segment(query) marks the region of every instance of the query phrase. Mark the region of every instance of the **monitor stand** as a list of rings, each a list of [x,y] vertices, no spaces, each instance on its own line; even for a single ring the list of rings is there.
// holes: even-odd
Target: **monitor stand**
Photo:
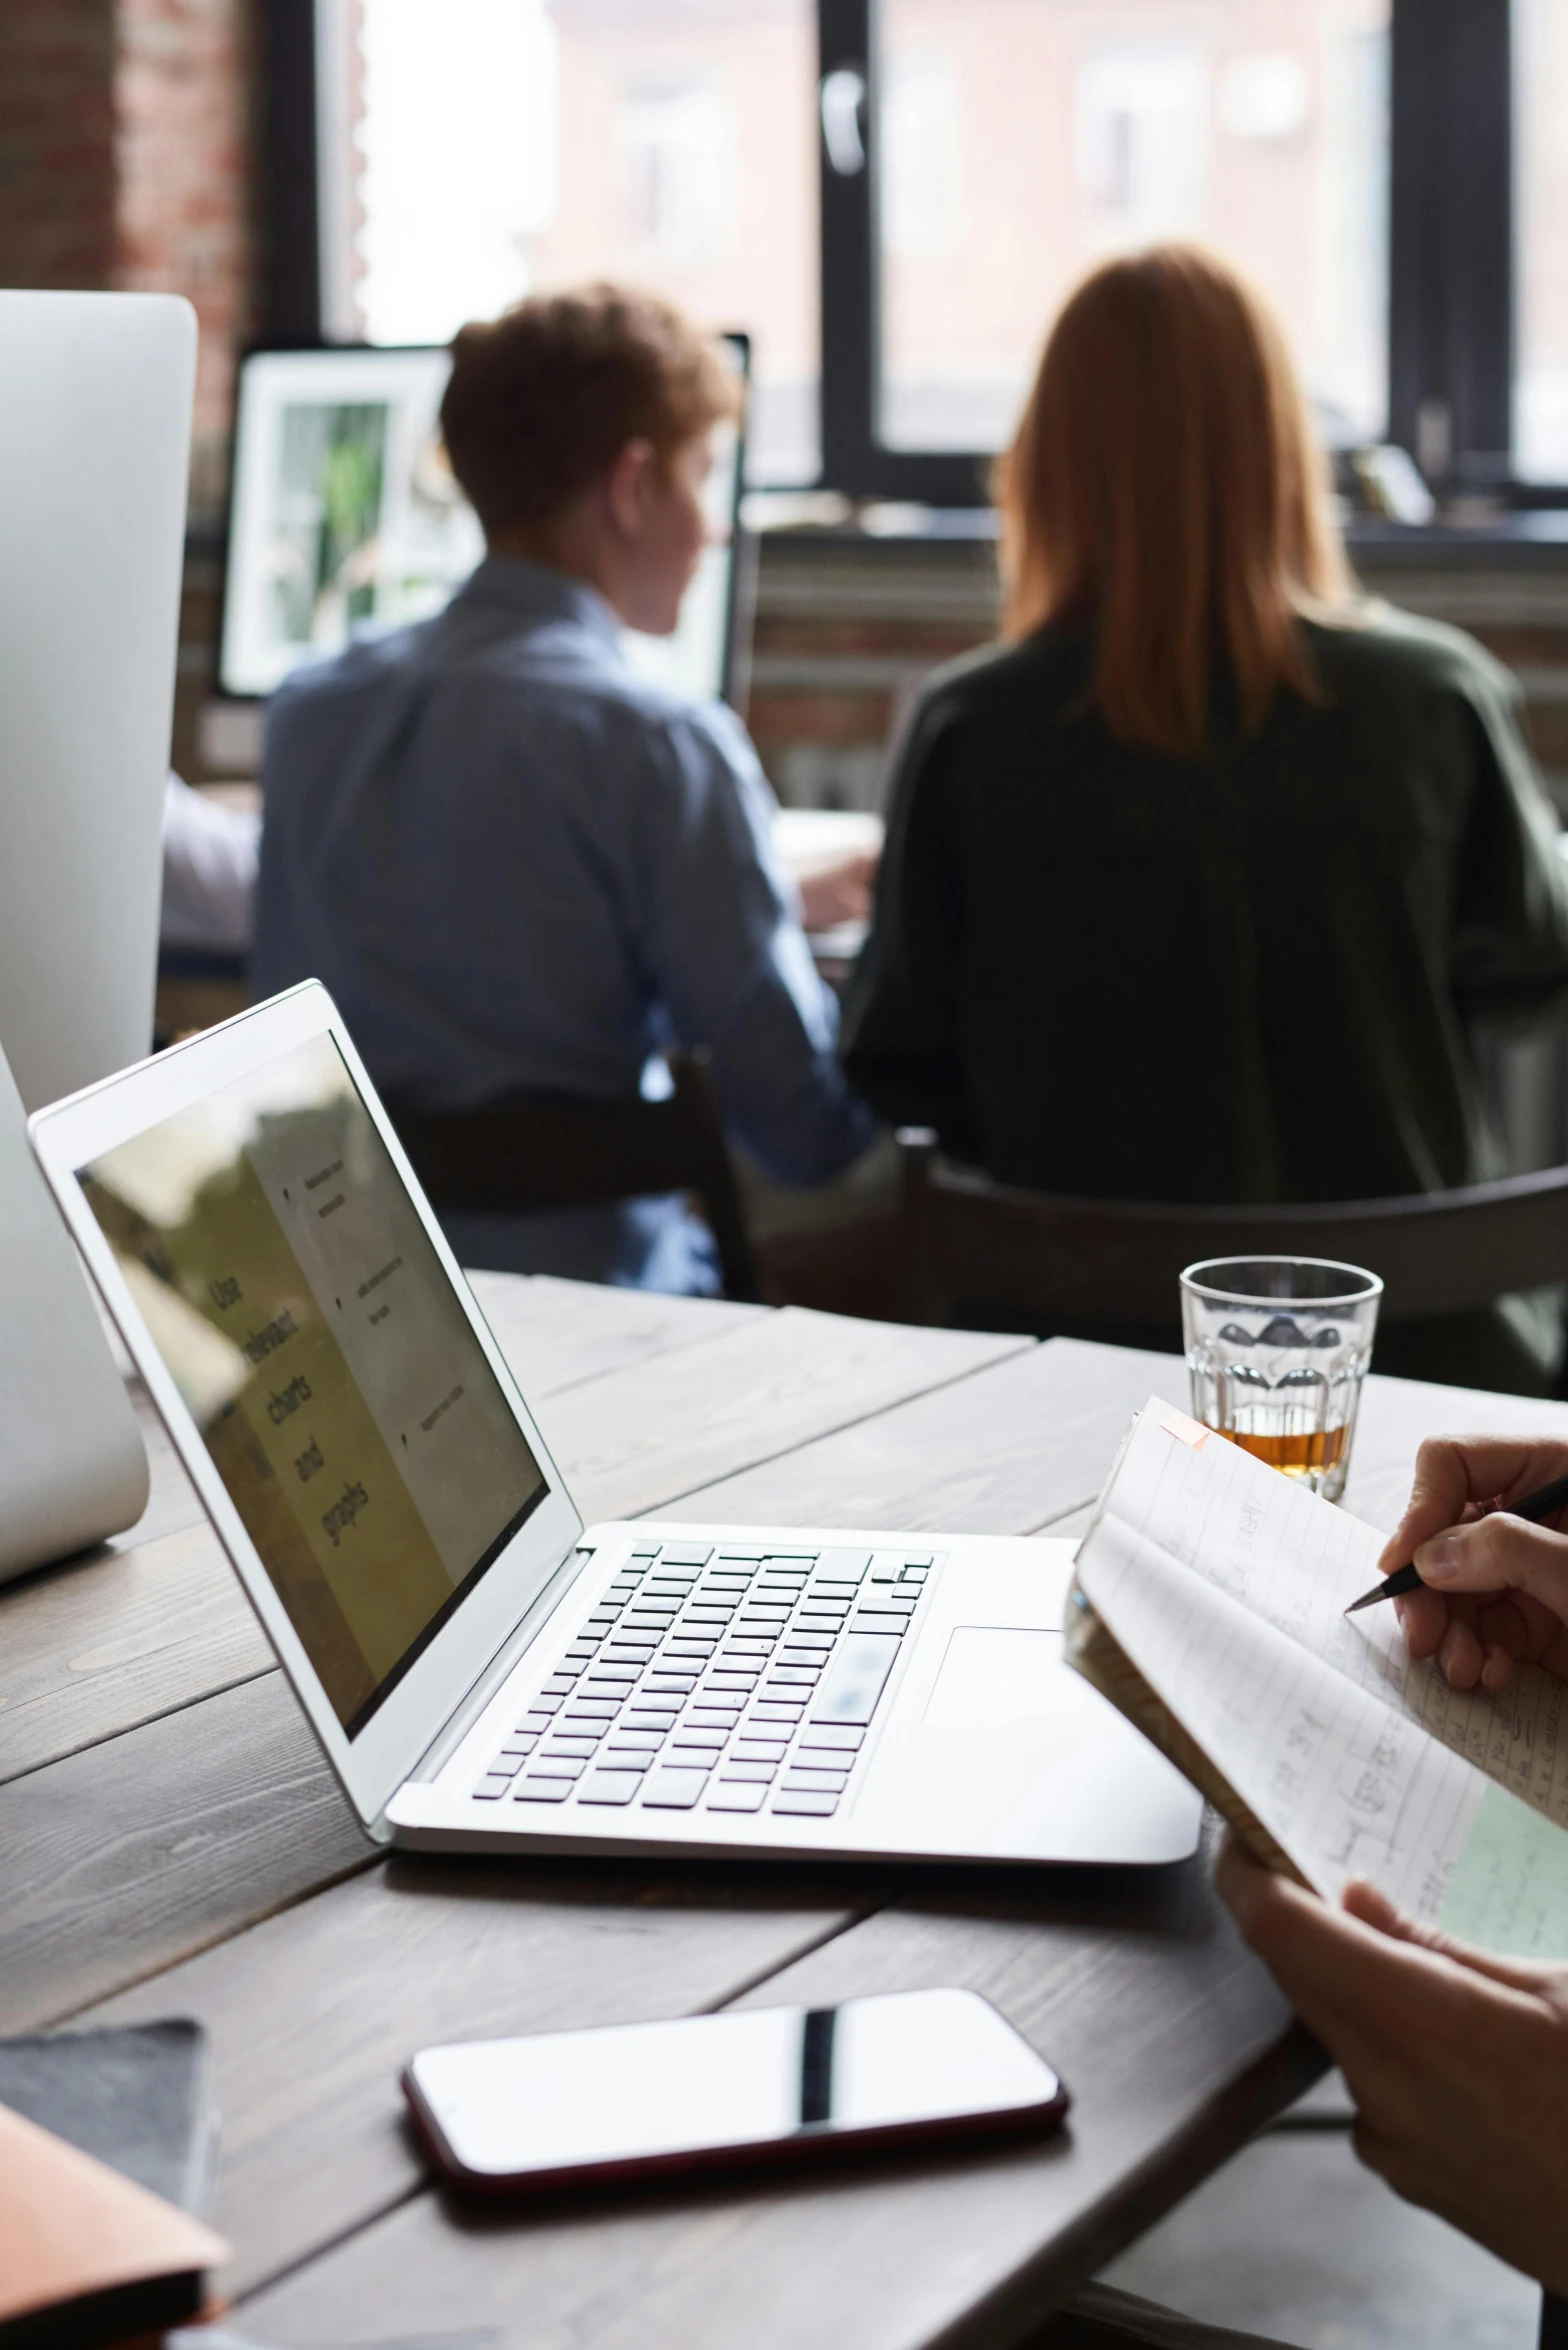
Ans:
[[[69,1555],[132,1525],[145,1509],[150,1482],[145,1448],[76,1252],[28,1146],[22,1103],[8,1064],[0,1051],[0,1443],[0,1582]]]

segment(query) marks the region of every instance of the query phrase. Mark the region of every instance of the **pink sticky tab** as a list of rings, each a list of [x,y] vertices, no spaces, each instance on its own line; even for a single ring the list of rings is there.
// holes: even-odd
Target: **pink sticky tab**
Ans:
[[[1181,1411],[1173,1409],[1165,1413],[1160,1423],[1161,1428],[1189,1446],[1195,1451],[1200,1451],[1213,1432]]]

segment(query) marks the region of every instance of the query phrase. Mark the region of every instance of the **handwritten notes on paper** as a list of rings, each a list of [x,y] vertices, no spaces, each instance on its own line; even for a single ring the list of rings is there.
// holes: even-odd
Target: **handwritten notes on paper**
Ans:
[[[1434,1668],[1409,1660],[1391,1609],[1346,1621],[1344,1605],[1376,1579],[1379,1535],[1218,1438],[1196,1449],[1164,1421],[1170,1407],[1154,1401],[1140,1419],[1078,1560],[1078,1587],[1127,1656],[1309,1881],[1333,1897],[1352,1875],[1367,1875],[1404,1908],[1503,1950],[1568,1953],[1568,1757],[1562,1685],[1537,1667],[1521,1669],[1503,1696],[1452,1692]]]

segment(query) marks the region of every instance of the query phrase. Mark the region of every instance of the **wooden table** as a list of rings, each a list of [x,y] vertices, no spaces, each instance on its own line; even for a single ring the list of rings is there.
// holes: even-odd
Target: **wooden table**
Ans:
[[[286,2344],[490,2325],[508,2347],[882,2350],[1013,2343],[1315,2078],[1321,2060],[1213,1901],[1202,1864],[1143,1874],[472,1861],[373,1855],[327,1773],[165,1439],[145,1420],[155,1475],[147,1516],[109,1549],[0,1594],[0,2031],[190,2012],[210,2028],[225,2138],[216,2219],[236,2250],[226,2282],[248,2337]],[[1185,1375],[1174,1359],[1103,1347],[927,1330],[494,1276],[475,1284],[586,1518],[674,1508],[694,1517],[1023,1533],[1076,1531],[1130,1412],[1155,1388],[1181,1401]],[[943,1983],[983,1990],[1059,2068],[1077,2095],[1069,2131],[1035,2147],[649,2196],[561,2199],[522,2215],[472,2216],[429,2187],[402,2118],[398,2065],[421,2042]],[[1383,1524],[1398,1510],[1419,1436],[1437,1427],[1568,1429],[1568,1407],[1373,1378],[1365,1403],[1348,1506]]]

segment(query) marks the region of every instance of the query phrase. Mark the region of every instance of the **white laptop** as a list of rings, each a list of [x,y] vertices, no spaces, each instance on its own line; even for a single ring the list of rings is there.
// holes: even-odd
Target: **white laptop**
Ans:
[[[0,1581],[65,1556],[133,1524],[145,1507],[149,1474],[140,1435],[93,1303],[27,1150],[22,1112],[144,1054],[151,1044],[161,862],[160,828],[173,706],[196,340],[195,312],[175,296],[0,289],[0,983]]]
[[[1200,1803],[1185,1782],[1062,1661],[1061,1629],[1073,1544],[875,1529],[627,1522],[585,1528],[411,1171],[329,995],[311,982],[36,1115],[29,1131],[43,1170],[330,1763],[372,1837],[444,1849],[647,1851],[1099,1863],[1170,1863],[1195,1849]]]

